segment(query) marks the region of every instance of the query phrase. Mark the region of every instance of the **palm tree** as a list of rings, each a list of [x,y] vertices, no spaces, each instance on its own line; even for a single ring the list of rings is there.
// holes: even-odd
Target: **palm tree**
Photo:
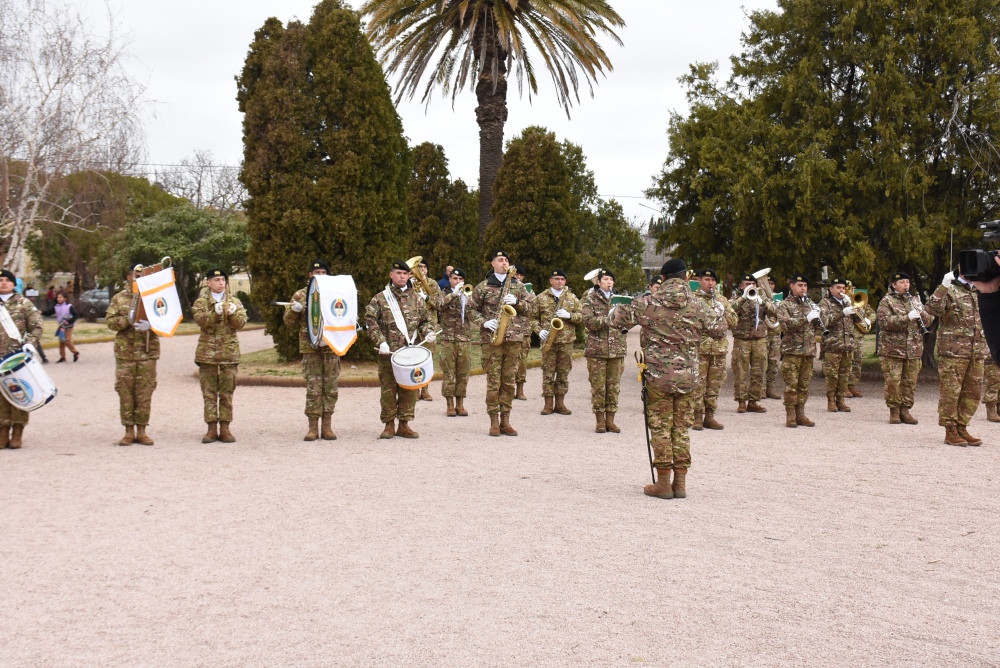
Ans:
[[[592,95],[596,76],[614,68],[597,39],[599,32],[609,36],[617,45],[622,43],[613,29],[624,27],[624,22],[605,0],[366,0],[360,11],[370,17],[367,33],[389,75],[399,75],[395,99],[412,98],[422,89],[421,101],[428,104],[435,87],[454,99],[466,86],[475,90],[479,104],[475,111],[480,129],[480,177],[479,222],[480,240],[492,219],[493,187],[503,154],[503,130],[507,115],[507,75],[513,66],[520,94],[526,81],[529,99],[538,92],[535,63],[529,58],[528,47],[533,44],[552,77],[558,99],[568,115],[574,100],[578,103],[581,79]]]

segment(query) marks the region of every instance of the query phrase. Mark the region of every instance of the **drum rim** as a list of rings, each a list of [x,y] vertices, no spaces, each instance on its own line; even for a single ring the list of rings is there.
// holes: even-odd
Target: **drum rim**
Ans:
[[[4,360],[18,354],[22,354],[26,357],[14,367],[5,371],[0,371],[0,377],[6,376],[15,373],[26,366],[33,357],[30,352],[22,350],[17,350],[7,354],[2,358],[0,358],[0,366],[2,366]]]
[[[390,357],[390,361],[394,363],[397,355],[402,352],[412,350],[419,350],[424,354],[423,361],[415,363],[407,364],[401,362],[397,365],[405,368],[419,366],[425,363],[428,359],[433,359],[433,355],[430,350],[422,346],[404,346],[393,352]]]
[[[312,295],[318,293],[318,287],[314,291],[314,286],[317,285],[316,276],[311,276],[306,291],[306,301],[304,314],[306,319],[307,329],[307,335],[312,346],[316,348],[322,347],[324,341],[325,319],[321,309],[321,320],[319,324],[319,329],[314,334],[311,317],[311,307]]]

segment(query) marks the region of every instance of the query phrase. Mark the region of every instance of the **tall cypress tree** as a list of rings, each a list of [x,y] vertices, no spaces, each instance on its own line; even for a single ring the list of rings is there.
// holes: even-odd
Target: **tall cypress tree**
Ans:
[[[256,34],[238,81],[238,102],[244,117],[244,165],[240,176],[248,192],[248,232],[251,242],[249,264],[254,280],[253,295],[282,358],[297,357],[297,334],[282,325],[282,311],[269,305],[274,300],[286,300],[304,284],[308,262],[317,257],[329,260],[333,274],[352,274],[358,287],[360,307],[385,285],[391,259],[404,255],[407,247],[406,200],[408,176],[407,147],[384,75],[361,29],[359,16],[341,0],[324,0],[317,5],[308,24],[293,21],[284,26],[277,18],[269,18]]]

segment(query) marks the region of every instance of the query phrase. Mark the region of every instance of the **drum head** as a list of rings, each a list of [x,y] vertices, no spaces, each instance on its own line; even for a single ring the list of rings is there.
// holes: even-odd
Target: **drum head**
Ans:
[[[409,367],[418,366],[426,362],[431,355],[431,353],[428,349],[421,346],[411,346],[399,349],[391,356],[391,361],[398,366]]]
[[[23,367],[29,358],[28,353],[21,351],[17,351],[4,356],[0,361],[0,375],[8,375],[17,371]]]
[[[322,310],[322,305],[318,288],[318,283],[313,276],[310,280],[307,292],[307,305],[306,312],[308,333],[311,344],[315,347],[319,347],[322,342],[324,324],[324,320]]]

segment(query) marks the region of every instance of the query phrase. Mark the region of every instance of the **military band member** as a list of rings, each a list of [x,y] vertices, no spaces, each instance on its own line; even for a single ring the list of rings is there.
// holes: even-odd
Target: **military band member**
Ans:
[[[449,287],[434,295],[431,300],[437,313],[441,333],[437,338],[439,361],[443,377],[442,394],[447,400],[447,416],[469,416],[464,404],[471,367],[471,355],[473,320],[469,311],[469,297],[463,293],[466,276],[462,268],[453,268],[449,274]]]
[[[794,428],[798,426],[812,427],[816,424],[806,416],[804,408],[809,396],[809,388],[813,373],[813,365],[816,352],[816,333],[822,326],[820,308],[808,298],[809,281],[803,274],[796,274],[790,280],[789,295],[777,305],[777,317],[783,331],[781,349],[782,359],[781,366],[784,385],[784,404],[786,411],[786,427]]]
[[[506,251],[498,250],[491,254],[491,269],[486,279],[475,287],[469,302],[475,322],[480,325],[480,338],[482,363],[487,375],[486,407],[491,421],[489,435],[497,437],[501,435],[517,436],[517,432],[510,423],[510,414],[515,392],[516,377],[520,353],[525,337],[531,334],[531,324],[528,320],[534,313],[534,304],[524,285],[513,274]],[[511,317],[502,340],[492,346],[492,338],[500,326],[501,309],[504,305],[511,306],[518,315],[527,317],[521,321]]]
[[[119,446],[128,446],[135,442],[145,445],[153,445],[155,441],[145,432],[150,420],[152,394],[156,387],[156,363],[160,355],[160,344],[158,336],[152,332],[150,323],[144,319],[133,322],[136,316],[132,313],[134,272],[128,271],[126,288],[114,295],[110,301],[106,317],[106,326],[116,332],[114,350],[116,365],[116,381],[115,388],[119,396],[121,421],[125,428],[125,434],[119,442]]]
[[[340,358],[329,346],[322,344],[318,347],[313,346],[309,336],[308,316],[305,312],[308,304],[308,285],[295,293],[285,308],[283,319],[286,325],[299,328],[299,351],[302,356],[303,374],[306,381],[306,393],[305,414],[308,420],[308,430],[303,441],[314,441],[321,437],[325,440],[336,440],[337,436],[332,429],[332,418],[338,398],[338,387],[340,368]],[[315,260],[310,265],[309,278],[329,274],[329,266],[324,260]]]
[[[821,343],[821,351],[828,403],[827,408],[828,412],[851,412],[846,400],[853,363],[854,347],[856,339],[854,335],[855,324],[861,321],[861,317],[856,311],[851,301],[845,294],[847,280],[835,277],[831,282],[828,295],[821,300],[819,305],[822,321],[829,332],[823,336]]]
[[[248,319],[247,313],[239,299],[228,294],[228,275],[223,269],[213,269],[206,274],[207,288],[192,306],[192,314],[201,331],[194,360],[199,367],[199,376],[204,404],[204,419],[208,427],[202,443],[211,443],[218,440],[224,443],[232,443],[236,441],[230,430],[230,425],[233,419],[233,400],[240,357],[240,348],[237,332],[244,327]]]
[[[432,328],[436,329],[439,322],[437,311],[431,298],[440,292],[440,288],[437,283],[429,279],[429,266],[425,260],[420,260],[419,265],[425,278],[427,278],[432,294],[426,295],[422,285],[411,279],[411,284],[415,284],[414,286],[423,297],[428,307]],[[418,399],[424,401],[434,401],[429,391],[430,384],[420,388]],[[435,350],[435,344],[431,343],[424,346],[433,354]]]
[[[763,299],[753,275],[748,274],[743,276],[738,288],[739,295],[733,304],[733,308],[738,317],[738,323],[733,329],[733,345],[732,366],[734,374],[734,398],[738,403],[737,413],[753,412],[758,413],[766,413],[766,408],[759,404],[764,392],[765,375],[768,357],[768,329],[765,318],[775,315],[775,306],[773,301]],[[745,297],[747,288],[754,288],[758,291],[754,298]]]
[[[889,424],[917,424],[917,420],[910,414],[909,409],[913,407],[916,384],[921,365],[924,344],[921,323],[925,328],[933,322],[933,316],[924,309],[918,298],[910,295],[910,277],[902,272],[895,272],[892,277],[889,290],[880,303],[877,310],[877,321],[879,329],[877,353],[884,376],[885,387],[884,392],[885,400],[890,412]]]
[[[572,354],[576,336],[576,325],[582,321],[582,304],[567,285],[565,271],[556,268],[549,276],[550,287],[536,297],[536,305],[538,313],[538,334],[544,348],[550,337],[555,337],[549,348],[542,356],[542,393],[545,404],[540,414],[547,415],[554,413],[569,415],[573,413],[565,404],[565,396],[568,391],[568,381],[572,366]],[[558,331],[553,330],[551,323],[556,317],[563,322],[563,328]]]
[[[25,339],[25,343],[33,347],[35,351],[41,351],[40,339],[43,332],[43,323],[41,314],[30,300],[15,291],[17,279],[11,271],[4,270],[0,272],[0,299],[20,333]],[[0,396],[0,448],[20,449],[23,444],[23,431],[29,420],[29,413],[19,409]],[[0,356],[9,354],[21,347],[21,341],[10,339],[4,329],[0,326]]]
[[[865,333],[856,326],[853,331],[855,338],[855,345],[853,357],[852,370],[848,388],[848,397],[860,397],[864,396],[859,388],[861,377],[864,352]],[[869,332],[876,320],[876,312],[869,302],[857,311]],[[849,280],[848,289],[853,287]]]
[[[597,424],[593,431],[599,434],[610,433],[617,434],[622,431],[615,423],[615,416],[618,412],[618,396],[621,390],[621,380],[625,365],[625,355],[628,345],[623,330],[610,326],[607,313],[611,310],[611,298],[615,293],[615,276],[610,269],[602,269],[597,278],[597,285],[583,297],[583,325],[587,330],[587,346],[583,354],[587,359],[587,372],[590,378],[590,401]]]
[[[765,323],[768,329],[767,342],[767,366],[765,376],[765,398],[776,400],[783,399],[777,388],[777,381],[780,374],[781,346],[781,328],[776,315],[766,317]],[[775,292],[775,281],[769,275],[767,279],[773,296]]]
[[[728,337],[710,336],[706,330],[702,335],[698,350],[699,370],[699,382],[694,394],[695,408],[693,428],[699,430],[706,428],[719,430],[725,427],[715,419],[722,384],[726,376],[726,361],[728,353]],[[717,288],[719,275],[712,269],[706,269],[699,272],[698,279],[701,286],[694,294],[708,308],[714,311],[721,306],[723,310],[723,322],[725,327],[731,328],[736,326],[738,318],[730,303]]]
[[[368,334],[379,353],[379,377],[381,389],[381,421],[386,425],[379,438],[388,439],[398,436],[406,438],[418,438],[419,434],[410,428],[409,424],[414,418],[419,390],[407,390],[396,383],[391,362],[391,353],[416,342],[418,336],[428,343],[433,343],[436,339],[428,308],[422,296],[409,285],[410,269],[405,262],[398,260],[393,262],[390,274],[390,282],[383,291],[376,294],[366,308],[366,321]],[[398,419],[399,424],[397,429],[394,422]]]
[[[614,307],[608,321],[612,331],[619,331],[638,325],[646,332],[644,350],[645,358],[646,408],[654,457],[653,465],[657,472],[656,483],[644,486],[644,494],[658,498],[686,498],[686,475],[691,465],[689,429],[694,418],[695,391],[699,383],[699,346],[704,337],[720,338],[725,336],[726,326],[723,302],[716,302],[713,309],[691,292],[686,276],[686,264],[675,257],[663,265],[661,272],[665,279],[656,294],[636,299],[632,304]]]
[[[945,444],[957,446],[982,446],[982,440],[970,434],[967,428],[978,407],[981,396],[985,361],[991,356],[984,335],[979,314],[978,294],[975,288],[960,275],[949,272],[944,278],[943,282],[928,299],[924,310],[939,320],[936,349],[940,381],[939,426],[946,427]]]
[[[983,402],[987,410],[987,420],[991,422],[1000,422],[1000,415],[997,410],[997,406],[1000,401],[1000,368],[994,363],[992,359],[987,359],[984,363],[984,381]]]
[[[534,318],[529,318],[519,315],[515,318],[518,322],[519,327],[528,327],[528,332],[524,337],[521,348],[519,352],[519,360],[516,378],[516,388],[514,400],[527,400],[524,390],[524,386],[526,382],[526,362],[530,353],[531,345],[531,332],[534,331]],[[519,265],[514,265],[513,269],[516,278],[523,284],[525,277],[525,272],[523,266]],[[529,301],[534,300],[534,296],[529,290],[528,297]]]

